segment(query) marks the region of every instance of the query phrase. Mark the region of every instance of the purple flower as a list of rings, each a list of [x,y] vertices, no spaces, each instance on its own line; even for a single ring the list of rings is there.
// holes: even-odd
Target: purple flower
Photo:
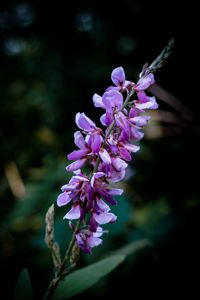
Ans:
[[[68,220],[79,219],[80,217],[84,217],[85,213],[84,209],[82,209],[81,204],[85,202],[90,192],[90,188],[89,180],[86,176],[81,173],[80,174],[72,177],[68,184],[65,185],[61,187],[62,193],[58,196],[57,201],[57,205],[59,206],[63,206],[69,204],[71,200],[73,200],[73,204],[71,209],[70,210],[64,217],[64,219],[70,219]]]
[[[111,74],[111,79],[116,86],[117,87],[111,87],[106,90],[115,89],[116,89],[120,90],[124,88],[130,89],[134,84],[133,82],[129,81],[126,80],[125,75],[124,69],[122,67],[118,67],[114,69]]]
[[[111,151],[114,155],[118,155],[121,159],[128,161],[132,160],[131,159],[131,153],[133,153],[137,152],[140,148],[139,146],[132,144],[128,143],[122,139],[122,142],[119,138],[117,139],[112,135],[110,135],[109,139],[108,137],[108,141],[110,148]]]
[[[148,97],[144,91],[145,90],[151,85],[155,83],[154,77],[155,76],[151,73],[146,76],[140,79],[136,85],[135,84],[134,89],[137,93],[138,98],[139,100],[134,101],[135,107],[141,110],[150,109],[157,109],[158,107],[158,103],[157,105],[155,97]]]
[[[107,181],[109,178],[110,180],[108,168],[106,173],[102,172],[101,171],[93,174],[91,181],[91,186],[94,188],[95,192],[100,198],[104,198],[108,203],[112,205],[116,205],[117,203],[115,199],[112,197],[115,195],[120,195],[124,192],[123,191],[122,189],[115,189],[111,188]],[[102,167],[106,165],[104,164],[99,165]],[[109,165],[110,169],[112,168],[111,164],[110,166]]]
[[[64,217],[64,219],[74,220],[75,219],[79,219],[81,215],[81,211],[80,202],[79,204],[78,202],[74,204],[70,210]]]
[[[106,111],[106,112],[101,118],[101,123],[106,126],[110,125],[114,118],[116,114],[118,114],[122,108],[123,102],[123,97],[121,93],[116,90],[110,90],[106,92],[105,92],[102,97],[102,102]]]
[[[83,229],[77,232],[75,236],[78,246],[86,253],[91,253],[92,249],[93,248],[102,244],[102,239],[99,238],[103,235],[103,231],[101,227],[97,227],[97,228],[96,232],[93,232],[88,229]]]
[[[99,95],[95,93],[93,96],[93,102],[95,107],[98,107],[105,108],[104,104],[102,100],[102,97]]]
[[[80,113],[80,112],[76,114],[75,121],[78,127],[84,131],[85,132],[89,134],[93,133],[94,135],[94,133],[99,134],[101,134],[102,130],[100,128],[96,127],[96,124],[89,118],[83,113]]]
[[[117,203],[115,196],[123,194],[123,190],[111,187],[111,183],[120,181],[124,178],[126,170],[128,166],[127,162],[131,160],[131,154],[139,151],[139,146],[132,143],[139,140],[144,136],[143,127],[146,126],[150,118],[144,114],[147,109],[155,109],[158,107],[155,97],[148,96],[144,91],[155,82],[153,74],[149,74],[141,78],[137,84],[126,80],[124,70],[121,66],[112,71],[111,78],[116,87],[109,87],[102,96],[94,93],[93,100],[94,106],[104,109],[105,111],[101,118],[101,123],[106,127],[105,132],[100,128],[88,117],[83,113],[78,112],[75,118],[75,122],[80,130],[76,131],[74,135],[74,142],[78,149],[74,150],[67,156],[69,160],[74,160],[71,164],[66,167],[67,171],[76,171],[69,182],[61,188],[62,192],[57,199],[58,206],[62,206],[71,204],[67,213],[63,218],[69,220],[69,226],[74,232],[77,244],[85,253],[91,253],[91,249],[103,243],[101,237],[103,233],[102,229],[99,225],[116,222],[117,216],[111,212],[110,205],[116,205]],[[76,230],[71,220],[79,220],[85,225]],[[90,164],[91,171],[86,175],[80,169]],[[133,96],[135,90],[138,99],[134,100],[129,99]],[[127,97],[125,104],[123,97]]]
[[[67,166],[67,171],[73,171],[78,169],[82,167],[87,163],[87,159],[92,159],[93,155],[98,153],[100,151],[100,147],[103,139],[100,134],[93,133],[89,135],[88,134],[84,140],[84,138],[80,131],[76,131],[74,135],[74,141],[76,146],[79,147],[79,150],[75,150],[72,152],[67,156],[69,160],[77,160],[77,161]]]
[[[157,109],[158,107],[158,105],[154,96],[152,97],[147,96],[144,92],[140,92],[139,91],[138,96],[139,101],[137,100],[134,101],[135,107],[140,110],[143,111],[147,109]]]
[[[93,217],[96,222],[101,225],[109,223],[113,223],[115,222],[117,218],[114,214],[110,212],[110,208],[101,198],[97,197],[96,196],[95,206],[93,211],[92,214]]]
[[[142,77],[134,87],[134,90],[138,91],[142,91],[146,90],[150,86],[155,83],[154,75],[151,73],[149,74],[144,77]]]

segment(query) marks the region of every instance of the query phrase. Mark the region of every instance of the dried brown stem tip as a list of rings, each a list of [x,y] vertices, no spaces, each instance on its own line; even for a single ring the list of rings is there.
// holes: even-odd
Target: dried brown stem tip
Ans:
[[[146,75],[150,73],[152,73],[156,71],[163,66],[168,58],[172,53],[174,48],[174,40],[175,39],[171,38],[168,43],[164,48],[160,54],[152,63],[148,68],[148,63],[147,63],[143,66],[142,71],[139,76],[141,79],[141,77]]]
[[[60,268],[61,263],[61,259],[59,245],[55,242],[54,237],[54,216],[55,212],[54,205],[53,203],[49,208],[46,214],[45,221],[46,225],[45,238],[45,242],[50,250],[51,250],[53,261],[55,268],[56,273]]]

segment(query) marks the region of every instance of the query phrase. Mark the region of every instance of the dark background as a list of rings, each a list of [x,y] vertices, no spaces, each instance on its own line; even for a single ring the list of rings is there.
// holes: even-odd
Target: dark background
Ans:
[[[28,268],[37,300],[42,295],[52,274],[51,258],[43,241],[44,235],[44,218],[47,208],[54,203],[62,185],[69,180],[71,174],[65,173],[66,154],[73,150],[73,133],[76,129],[73,116],[79,111],[83,111],[99,124],[100,111],[92,106],[92,97],[95,92],[102,94],[111,83],[110,76],[112,70],[118,66],[123,66],[129,80],[136,81],[141,68],[146,62],[151,63],[172,36],[175,40],[175,51],[164,67],[155,74],[156,82],[177,98],[167,95],[167,103],[158,98],[159,109],[164,114],[152,115],[153,120],[141,144],[141,151],[134,158],[129,169],[130,176],[123,184],[126,193],[119,200],[117,224],[109,226],[110,233],[105,237],[103,246],[96,249],[91,257],[81,255],[80,266],[84,266],[93,261],[97,260],[108,251],[116,249],[134,240],[148,238],[153,246],[153,250],[142,253],[137,260],[126,262],[104,282],[84,294],[87,298],[108,296],[124,291],[136,299],[147,296],[162,299],[174,296],[178,298],[185,296],[189,299],[199,299],[200,294],[198,278],[199,265],[199,219],[200,215],[199,192],[199,132],[198,52],[197,45],[199,41],[198,28],[198,11],[193,2],[187,3],[144,1],[73,1],[69,3],[40,1],[0,1],[0,137],[1,141],[0,156],[1,169],[0,192],[0,237],[1,253],[0,268],[2,291],[7,290],[7,299],[12,298],[13,291],[20,272],[24,267]],[[67,208],[56,208],[56,233],[63,252],[67,245],[71,234],[66,223],[62,218]]]

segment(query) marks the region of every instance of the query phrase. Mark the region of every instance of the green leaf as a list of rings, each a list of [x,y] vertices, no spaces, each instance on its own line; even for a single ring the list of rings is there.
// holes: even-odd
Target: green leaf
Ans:
[[[116,250],[111,252],[112,255],[124,255],[126,256],[135,254],[140,251],[146,248],[150,248],[151,246],[150,242],[146,239],[140,239],[142,240],[137,240]]]
[[[113,270],[120,264],[124,261],[125,257],[125,255],[116,255],[104,259],[98,262],[78,270],[67,276],[65,278],[63,281],[61,281],[54,295],[53,300],[63,300],[69,298],[82,292],[94,285],[96,283],[103,277],[109,273]]]
[[[31,300],[32,298],[32,288],[30,279],[29,274],[27,269],[24,269],[21,273],[18,280],[15,290],[14,299],[17,300]]]

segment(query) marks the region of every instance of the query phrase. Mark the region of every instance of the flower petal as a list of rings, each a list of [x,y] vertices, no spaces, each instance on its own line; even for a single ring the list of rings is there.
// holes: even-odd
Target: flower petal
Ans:
[[[89,223],[89,230],[92,232],[96,232],[98,224],[96,222],[93,217],[91,217]]]
[[[118,182],[122,180],[125,176],[125,170],[126,169],[122,170],[119,172],[115,170],[113,170],[109,178],[110,181],[114,182]],[[110,201],[109,203],[111,204]]]
[[[131,126],[131,137],[130,138],[135,141],[138,141],[142,139],[144,135],[144,133],[140,131],[133,126]]]
[[[75,150],[69,154],[68,154],[67,158],[70,160],[75,160],[83,158],[88,152],[89,152],[87,148],[85,149]]]
[[[140,103],[145,103],[149,101],[149,95],[148,97],[144,91],[138,91],[137,94],[138,98]]]
[[[94,173],[91,179],[91,186],[94,187],[95,181],[95,179],[98,179],[106,175],[104,172],[98,172]]]
[[[118,67],[114,69],[111,74],[111,79],[116,86],[123,86],[123,85],[125,81],[125,73],[123,68],[122,67]]]
[[[74,134],[74,141],[75,145],[81,149],[84,149],[86,147],[84,138],[80,131],[76,131]]]
[[[109,126],[113,120],[113,115],[111,113],[107,112],[106,112],[104,121],[107,127],[108,126]]]
[[[100,119],[101,124],[105,126],[106,126],[110,125],[106,123],[106,113],[102,115]]]
[[[93,132],[96,127],[95,123],[83,113],[80,113],[80,112],[76,114],[75,121],[77,125],[79,128],[88,132]]]
[[[102,102],[104,103],[106,111],[110,113],[113,113],[116,109],[116,107],[118,111],[119,110],[122,108],[123,101],[123,97],[122,94],[118,91],[114,90],[110,90],[110,91],[104,93],[102,98]]]
[[[121,195],[123,193],[123,189],[121,189],[113,188],[109,190],[109,194],[113,196],[117,195]]]
[[[111,205],[117,205],[118,202],[107,192],[106,194],[102,195],[105,200]],[[119,171],[118,173],[120,173]]]
[[[76,189],[77,184],[66,184],[61,187],[62,192],[72,191],[72,190]]]
[[[149,74],[143,78],[140,79],[138,83],[135,87],[135,90],[138,91],[144,90],[148,88],[151,85],[155,83],[154,76],[151,72],[150,74]]]
[[[103,235],[103,229],[99,226],[98,225],[96,232],[93,233],[94,238],[95,237],[99,237]]]
[[[66,168],[67,171],[71,172],[83,167],[86,163],[87,159],[85,158],[78,160],[68,165]]]
[[[101,148],[99,152],[99,155],[102,160],[105,164],[111,164],[111,159],[109,154],[106,149]]]
[[[105,107],[102,101],[102,97],[99,95],[95,93],[93,96],[93,102],[95,107],[98,107],[105,108]]]
[[[140,147],[136,145],[127,143],[123,146],[129,151],[132,152],[136,153],[135,152],[139,151]]]
[[[101,245],[103,241],[101,241],[103,240],[97,237],[92,236],[88,238],[87,239],[87,246],[91,248]]]
[[[120,157],[121,158],[124,160],[129,161],[131,160],[131,156],[128,150],[125,148],[120,147],[119,149]]]
[[[112,164],[114,168],[118,171],[125,170],[123,169],[127,168],[128,165],[125,161],[118,157],[113,157],[112,160]]]
[[[146,126],[150,118],[150,116],[136,116],[138,117],[131,118],[130,121],[134,123],[136,126],[143,127],[141,126]]]
[[[94,134],[90,135],[90,140],[89,140],[91,145],[91,149],[93,153],[98,153],[100,149],[102,141],[102,137],[98,134]]]
[[[149,101],[144,103],[140,103],[139,101],[134,101],[135,107],[141,110],[148,109],[157,109],[158,107],[158,105],[156,101],[156,99],[153,95],[153,97],[149,97]]]
[[[63,219],[70,219],[68,220],[79,219],[81,215],[80,205],[79,207],[79,205],[76,205],[72,206],[71,210],[65,215]]]
[[[110,207],[101,199],[99,197],[96,201],[98,208],[103,212],[109,212],[110,211]]]
[[[95,220],[97,223],[102,225],[103,224],[112,223],[116,221],[117,217],[112,213],[106,212],[102,212],[104,213],[96,214],[98,213],[93,213],[93,216]]]
[[[140,110],[134,107],[130,109],[129,114],[129,118],[132,118],[138,116],[140,114]]]
[[[60,206],[67,205],[71,200],[71,196],[70,198],[69,194],[70,193],[64,192],[60,194],[57,199],[57,204],[60,208]]]
[[[84,233],[80,232],[75,235],[76,241],[78,245],[85,253],[89,253],[90,255],[91,251],[91,247],[90,249],[86,244],[86,237]]]
[[[74,180],[76,180],[76,182],[85,181],[83,182],[88,182],[89,180],[87,177],[83,176],[75,175],[77,176],[73,176],[70,181],[73,179]]]
[[[118,112],[115,116],[116,125],[122,129],[123,131],[128,133],[129,129],[129,128],[126,116],[121,112]]]

